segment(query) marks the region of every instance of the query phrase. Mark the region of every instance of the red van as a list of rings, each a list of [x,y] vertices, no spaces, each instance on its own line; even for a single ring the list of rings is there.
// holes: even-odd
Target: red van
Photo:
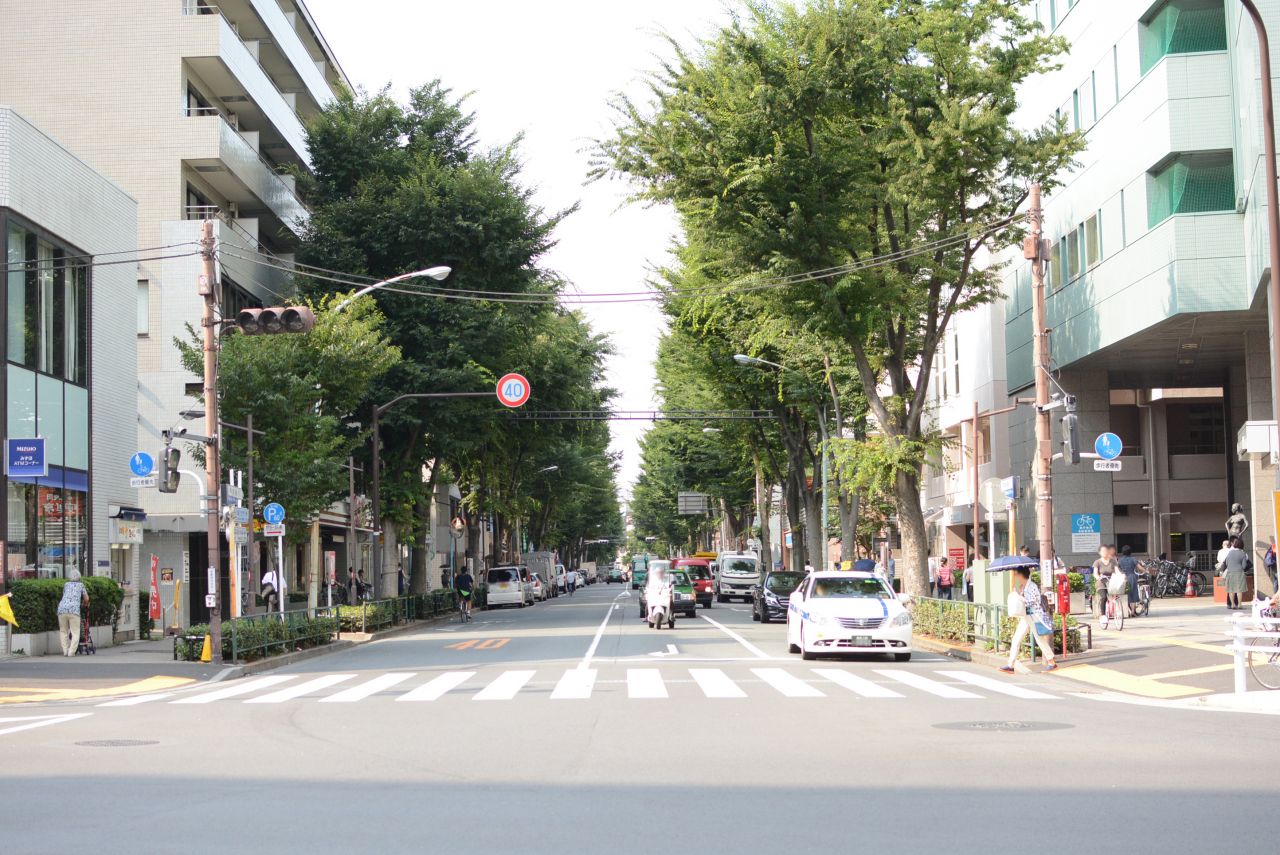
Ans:
[[[680,558],[673,562],[672,569],[684,570],[689,576],[694,588],[697,603],[705,608],[711,608],[714,599],[713,588],[713,576],[710,563],[706,558]]]

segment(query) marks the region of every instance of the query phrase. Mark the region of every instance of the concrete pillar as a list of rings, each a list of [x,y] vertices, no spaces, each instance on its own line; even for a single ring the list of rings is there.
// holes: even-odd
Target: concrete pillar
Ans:
[[[1274,594],[1267,574],[1262,571],[1262,558],[1268,544],[1272,543],[1276,536],[1273,507],[1273,493],[1280,487],[1277,483],[1277,469],[1267,459],[1247,461],[1249,493],[1248,500],[1236,499],[1246,506],[1250,522],[1249,539],[1252,548],[1251,552],[1257,572],[1257,589]],[[1270,398],[1270,356],[1268,333],[1261,330],[1251,330],[1246,333],[1246,347],[1245,376],[1247,420],[1268,421],[1272,418],[1272,406]],[[1234,448],[1238,427],[1233,425],[1233,431],[1227,438]]]
[[[1094,471],[1090,460],[1086,459],[1071,467],[1061,461],[1055,462],[1052,471],[1052,484],[1054,503],[1054,541],[1056,554],[1067,565],[1090,564],[1096,557],[1096,551],[1074,552],[1072,548],[1072,515],[1077,514],[1097,514],[1101,520],[1100,535],[1102,543],[1114,543],[1114,498],[1111,473]],[[1058,380],[1068,392],[1076,396],[1081,451],[1092,451],[1095,437],[1110,429],[1110,386],[1106,370],[1079,371],[1063,371]],[[1059,409],[1054,416],[1055,442],[1059,438],[1058,427],[1061,413]],[[1030,506],[1027,513],[1034,514],[1034,506]],[[1035,519],[1031,515],[1019,519]]]

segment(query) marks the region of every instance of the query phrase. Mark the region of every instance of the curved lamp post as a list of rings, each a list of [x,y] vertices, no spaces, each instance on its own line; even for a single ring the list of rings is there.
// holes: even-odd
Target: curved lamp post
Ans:
[[[364,287],[354,293],[335,307],[333,311],[341,311],[357,299],[373,291],[407,280],[415,278],[428,278],[441,281],[448,277],[453,270],[447,266],[436,266],[396,276]]]

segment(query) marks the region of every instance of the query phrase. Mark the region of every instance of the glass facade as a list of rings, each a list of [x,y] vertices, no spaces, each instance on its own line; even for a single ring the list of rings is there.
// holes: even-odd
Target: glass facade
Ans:
[[[49,474],[44,478],[5,477],[6,575],[8,579],[63,577],[71,567],[89,576],[90,505],[89,501],[90,415],[88,380],[88,325],[89,265],[85,255],[9,215],[1,216],[6,248],[5,345],[6,435],[10,438],[44,437]]]

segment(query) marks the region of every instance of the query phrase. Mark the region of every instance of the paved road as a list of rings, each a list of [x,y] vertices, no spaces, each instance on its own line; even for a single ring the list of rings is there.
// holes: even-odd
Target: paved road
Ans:
[[[1071,681],[1036,675],[1004,679],[997,672],[919,653],[909,664],[878,659],[802,662],[786,653],[782,627],[753,624],[744,605],[720,605],[670,630],[650,631],[638,618],[638,602],[616,586],[599,585],[530,609],[485,613],[470,625],[436,626],[250,678],[120,701],[17,706],[0,711],[6,806],[6,851],[132,853],[143,847],[174,852],[382,852],[544,853],[686,851],[732,853],[793,850],[975,853],[1045,851],[1200,853],[1222,851],[1226,838],[1251,847],[1279,794],[1268,752],[1248,748],[1273,742],[1274,718],[1104,702]]]

